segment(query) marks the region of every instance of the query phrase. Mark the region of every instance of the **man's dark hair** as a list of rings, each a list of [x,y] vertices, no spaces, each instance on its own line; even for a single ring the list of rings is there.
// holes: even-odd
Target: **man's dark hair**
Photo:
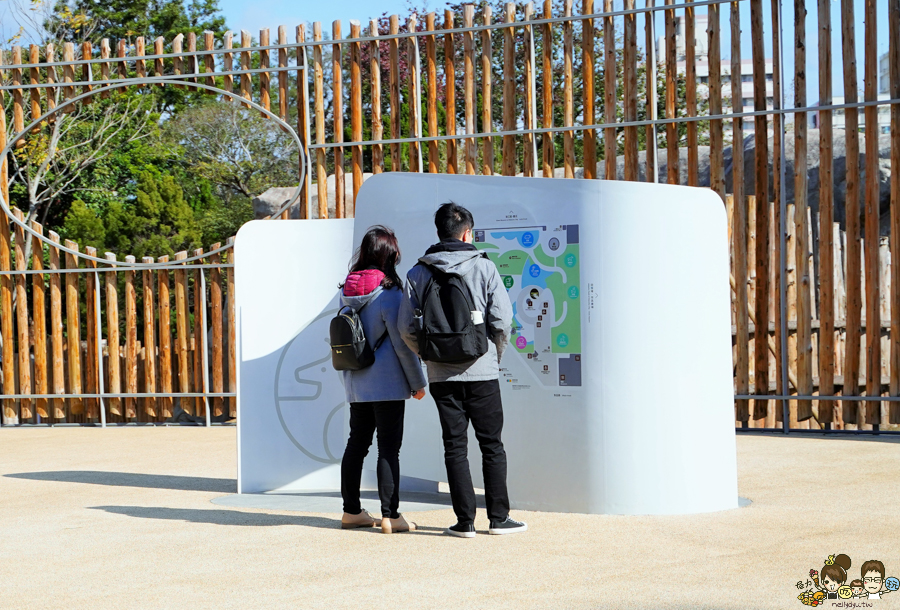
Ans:
[[[456,204],[451,201],[440,206],[436,212],[434,218],[438,236],[441,241],[453,239],[460,239],[466,230],[474,228],[474,222],[472,214],[465,208]]]

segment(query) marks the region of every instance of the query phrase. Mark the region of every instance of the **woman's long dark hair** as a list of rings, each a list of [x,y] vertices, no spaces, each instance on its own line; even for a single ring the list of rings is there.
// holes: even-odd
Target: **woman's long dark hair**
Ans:
[[[360,246],[356,251],[352,260],[349,271],[354,272],[370,269],[377,269],[384,273],[385,277],[381,284],[385,288],[397,287],[402,288],[402,281],[397,273],[396,266],[401,261],[401,254],[395,234],[390,228],[380,225],[376,225],[369,228],[363,238]]]

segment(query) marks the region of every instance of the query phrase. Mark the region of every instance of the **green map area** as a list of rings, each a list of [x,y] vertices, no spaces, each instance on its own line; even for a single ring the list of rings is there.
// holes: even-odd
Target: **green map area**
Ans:
[[[486,253],[497,266],[510,297],[514,312],[513,327],[510,343],[545,385],[580,385],[581,317],[580,255],[577,225],[554,227],[534,227],[491,229],[476,229],[475,234],[475,246]]]

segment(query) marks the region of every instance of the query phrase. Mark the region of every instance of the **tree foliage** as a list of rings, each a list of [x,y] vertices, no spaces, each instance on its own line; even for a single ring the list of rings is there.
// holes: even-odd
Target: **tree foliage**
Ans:
[[[159,171],[145,170],[138,175],[136,196],[132,202],[114,201],[99,212],[89,208],[82,200],[76,200],[70,209],[64,226],[65,237],[81,244],[95,246],[100,252],[105,250],[132,254],[139,260],[145,256],[173,255],[177,251],[193,249],[201,244],[201,230],[193,211],[184,198],[182,189],[171,175],[160,175]]]
[[[161,36],[169,41],[179,34],[201,34],[205,29],[218,33],[224,31],[225,19],[219,13],[218,0],[58,0],[46,24],[47,29],[62,29],[62,38],[68,42],[80,42],[88,31],[97,39],[104,38],[132,41],[137,35],[153,40]],[[73,24],[64,22],[67,15],[81,15],[81,22]]]

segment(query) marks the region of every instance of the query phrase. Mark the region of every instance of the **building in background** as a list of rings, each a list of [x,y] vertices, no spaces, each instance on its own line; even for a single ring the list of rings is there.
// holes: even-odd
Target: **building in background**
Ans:
[[[697,76],[701,85],[698,97],[708,96],[709,69],[708,48],[708,15],[695,15],[695,51]],[[753,64],[752,58],[741,59],[741,74],[735,77],[741,79],[742,108],[745,113],[756,110],[754,103]],[[683,17],[675,17],[677,68],[679,73],[686,73],[686,47],[685,24]],[[721,64],[723,112],[731,112],[731,60],[723,57]],[[766,108],[770,110],[774,107],[774,96],[773,77],[774,63],[772,58],[765,58]],[[659,36],[656,43],[657,61],[661,66],[666,64],[666,36]],[[745,131],[752,132],[754,127],[753,119],[746,119],[744,125]],[[730,121],[726,121],[725,129],[730,129]]]
[[[879,70],[878,89],[879,93],[887,94],[889,92],[890,80],[889,66],[888,53],[886,52],[879,58]]]

